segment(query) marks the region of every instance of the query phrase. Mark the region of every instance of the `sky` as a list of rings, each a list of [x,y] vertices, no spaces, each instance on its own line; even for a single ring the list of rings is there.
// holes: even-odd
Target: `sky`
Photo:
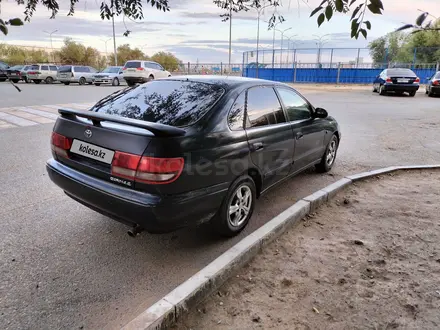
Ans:
[[[115,19],[116,46],[127,43],[132,47],[138,47],[147,54],[151,55],[158,51],[172,52],[184,62],[215,63],[228,63],[229,35],[229,22],[222,22],[220,15],[225,13],[210,0],[169,0],[171,10],[167,12],[159,11],[148,4],[144,4],[144,20],[135,22],[121,17]],[[365,48],[370,41],[394,30],[405,23],[412,23],[420,12],[417,10],[427,10],[435,15],[440,13],[440,0],[384,0],[384,15],[373,15],[367,11],[366,18],[373,24],[366,41],[362,36],[358,40],[350,38],[350,24],[348,15],[335,14],[330,22],[325,22],[319,29],[315,17],[310,18],[310,13],[322,0],[282,0],[282,5],[277,11],[284,16],[285,21],[276,28],[280,30],[287,30],[284,34],[283,48],[287,49],[287,38],[294,42],[297,49],[297,60],[306,63],[315,61],[317,57],[316,37],[320,36],[325,41],[321,53],[321,61],[348,61],[357,58],[357,47]],[[50,19],[51,13],[40,4],[30,22],[21,27],[11,27],[8,36],[0,35],[0,43],[51,48],[50,32],[57,30],[52,36],[53,49],[62,47],[64,38],[69,37],[88,46],[92,46],[103,52],[111,52],[113,48],[112,29],[111,20],[101,20],[99,13],[99,6],[102,0],[78,0],[74,16],[67,16],[69,1],[59,0],[60,10],[55,19]],[[251,62],[256,54],[250,52],[256,49],[257,26],[257,11],[252,11],[233,14],[232,25],[232,63],[242,63],[244,51],[245,60]],[[260,26],[260,49],[266,49],[264,55],[260,53],[260,61],[268,61],[272,49],[273,31],[268,31],[266,20],[270,18],[273,9],[268,8],[261,17]],[[1,5],[1,18],[24,17],[24,5],[20,6],[13,0],[2,0]],[[286,61],[292,61],[294,52],[285,50],[283,54],[278,55]],[[359,55],[364,62],[371,61],[367,49],[362,49]],[[277,50],[281,48],[281,33],[276,31],[275,38]],[[129,37],[124,37],[125,26],[132,31]],[[331,53],[330,49],[323,48],[337,48]],[[289,46],[294,49],[292,41]]]

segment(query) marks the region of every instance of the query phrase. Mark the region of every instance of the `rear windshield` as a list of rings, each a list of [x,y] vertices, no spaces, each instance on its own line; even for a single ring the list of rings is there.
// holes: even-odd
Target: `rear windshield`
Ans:
[[[23,66],[17,65],[12,67],[11,66],[10,70],[20,70],[24,67]]]
[[[38,65],[32,65],[30,68],[30,70],[39,70],[40,66]]]
[[[387,75],[392,76],[416,76],[416,75],[412,70],[408,69],[388,69],[387,71]]]
[[[125,65],[126,68],[140,68],[141,66],[141,62],[137,61],[135,62],[127,62]]]
[[[218,85],[189,81],[157,80],[139,86],[103,104],[92,109],[98,112],[108,114],[146,121],[153,122],[179,127],[183,127],[191,125],[197,121],[208,112],[211,107],[224,93],[224,89]]]
[[[120,69],[119,67],[109,67],[100,72],[103,73],[117,73],[121,70]]]
[[[440,79],[440,72],[438,72],[435,76],[434,78],[436,79]]]
[[[59,68],[58,71],[59,72],[65,72],[63,73],[67,72],[71,72],[72,71],[72,67],[70,66],[63,66]]]

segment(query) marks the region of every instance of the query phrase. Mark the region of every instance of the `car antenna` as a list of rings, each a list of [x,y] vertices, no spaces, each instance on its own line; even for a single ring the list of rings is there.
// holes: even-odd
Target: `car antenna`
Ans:
[[[20,92],[21,92],[21,89],[17,86],[10,80],[8,79],[9,82]]]

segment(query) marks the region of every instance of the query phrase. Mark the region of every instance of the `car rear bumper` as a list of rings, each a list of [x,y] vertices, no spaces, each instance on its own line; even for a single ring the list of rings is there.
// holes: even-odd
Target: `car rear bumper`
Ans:
[[[149,81],[150,80],[149,78],[141,77],[137,77],[123,76],[124,80],[133,82],[138,83],[144,83]]]
[[[384,86],[384,90],[387,91],[403,91],[401,92],[408,91],[406,92],[416,91],[418,90],[420,86],[417,84],[385,84]]]
[[[169,232],[188,225],[200,223],[208,220],[215,214],[227,192],[228,184],[224,184],[192,192],[166,197],[137,191],[113,184],[90,176],[66,166],[52,158],[47,161],[46,168],[51,180],[58,186],[70,197],[93,210],[120,222],[130,225],[138,225],[152,233],[160,233]]]
[[[430,89],[432,93],[436,94],[440,94],[440,86],[431,86]]]

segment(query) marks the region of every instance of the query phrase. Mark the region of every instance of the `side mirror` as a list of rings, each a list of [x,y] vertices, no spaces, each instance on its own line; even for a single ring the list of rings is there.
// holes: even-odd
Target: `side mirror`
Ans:
[[[318,118],[326,118],[328,117],[328,113],[325,109],[321,108],[316,108],[315,111],[315,117]]]

